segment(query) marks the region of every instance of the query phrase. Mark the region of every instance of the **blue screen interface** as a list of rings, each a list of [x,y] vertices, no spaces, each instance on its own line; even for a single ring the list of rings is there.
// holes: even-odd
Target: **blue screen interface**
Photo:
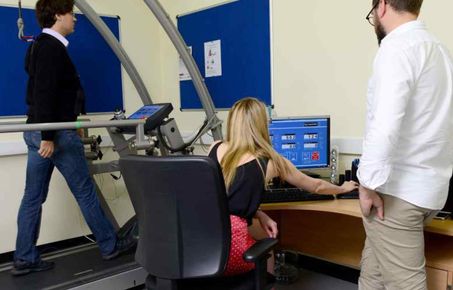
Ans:
[[[269,127],[269,133],[273,148],[280,154],[292,162],[298,169],[308,168],[329,167],[330,143],[330,117],[300,117],[298,118],[276,119],[271,120]]]
[[[164,106],[161,105],[145,105],[137,111],[127,118],[130,119],[134,120],[139,119],[147,119],[158,111]]]

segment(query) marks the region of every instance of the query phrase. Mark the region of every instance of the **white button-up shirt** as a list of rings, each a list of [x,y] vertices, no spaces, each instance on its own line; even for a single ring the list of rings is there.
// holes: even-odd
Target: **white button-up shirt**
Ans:
[[[441,209],[446,201],[453,164],[453,65],[451,56],[445,47],[427,31],[424,24],[418,21],[413,21],[404,24],[395,29],[384,38],[374,61],[373,74],[370,80],[368,90],[366,135],[363,144],[363,151],[358,172],[359,181],[364,187],[399,198],[420,207],[431,209]]]
[[[48,28],[44,28],[42,32],[50,35],[54,37],[60,41],[65,47],[68,47],[69,43],[69,41],[62,35],[56,31],[52,29]]]

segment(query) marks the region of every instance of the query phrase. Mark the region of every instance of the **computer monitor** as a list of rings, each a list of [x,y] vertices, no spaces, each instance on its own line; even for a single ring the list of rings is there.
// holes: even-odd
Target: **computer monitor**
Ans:
[[[273,148],[280,154],[292,162],[298,169],[313,168],[321,168],[329,166],[330,154],[330,116],[322,116],[320,117],[300,117],[271,119],[269,126],[269,132]]]

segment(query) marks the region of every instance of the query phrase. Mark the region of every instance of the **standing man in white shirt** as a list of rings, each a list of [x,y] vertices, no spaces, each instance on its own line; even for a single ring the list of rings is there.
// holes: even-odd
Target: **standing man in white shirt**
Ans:
[[[360,184],[360,203],[367,237],[362,255],[361,274],[359,281],[359,290],[380,290],[427,289],[426,281],[423,228],[425,222],[433,216],[437,210],[442,208],[447,198],[448,188],[453,166],[453,68],[452,59],[446,48],[426,30],[425,25],[417,20],[423,0],[372,0],[372,9],[366,19],[374,26],[380,47],[374,61],[373,74],[369,83],[368,92],[366,133],[363,145],[363,152],[358,173]]]

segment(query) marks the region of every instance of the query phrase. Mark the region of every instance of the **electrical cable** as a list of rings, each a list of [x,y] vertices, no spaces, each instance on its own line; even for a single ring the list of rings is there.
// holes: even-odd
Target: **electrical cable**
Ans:
[[[157,127],[158,136],[162,141],[163,146],[168,150],[174,153],[175,152],[179,152],[191,146],[203,135],[209,130],[218,126],[222,123],[218,121],[218,123],[211,126],[211,124],[215,117],[215,115],[209,120],[205,120],[203,124],[195,136],[191,141],[180,146],[176,148],[173,148],[169,145],[167,143],[160,129],[160,126]]]
[[[34,36],[25,36],[24,34],[25,24],[22,15],[22,7],[21,0],[19,0],[18,3],[18,13],[19,13],[17,21],[18,33],[18,38],[26,42],[33,42],[34,40]]]

